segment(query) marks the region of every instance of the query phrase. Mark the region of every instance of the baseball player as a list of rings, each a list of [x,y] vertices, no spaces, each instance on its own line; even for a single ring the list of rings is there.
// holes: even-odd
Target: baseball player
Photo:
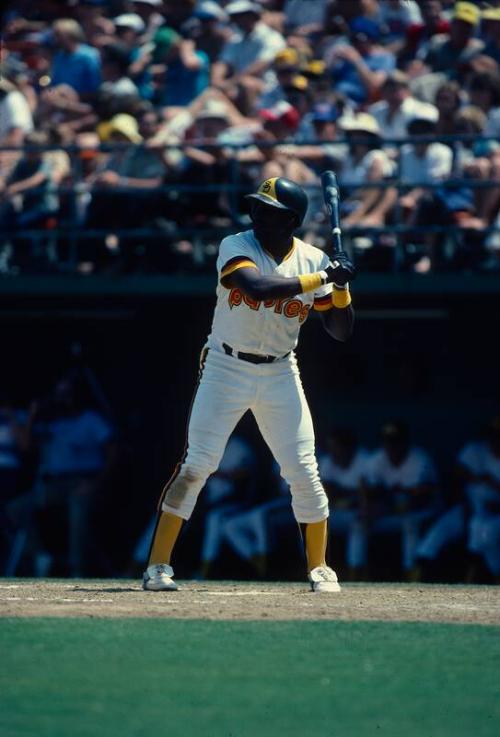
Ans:
[[[160,501],[158,519],[147,568],[143,578],[143,589],[155,591],[177,590],[170,561],[173,548],[184,521],[190,518],[199,493],[208,477],[219,465],[228,437],[243,414],[250,409],[291,490],[293,512],[304,535],[309,579],[313,592],[332,592],[340,590],[335,572],[326,565],[328,500],[318,474],[312,420],[302,386],[294,352],[300,328],[312,308],[319,311],[327,334],[343,342],[352,334],[354,316],[348,284],[356,272],[345,251],[337,253],[333,262],[320,250],[294,236],[294,231],[302,224],[308,205],[307,196],[302,188],[290,180],[278,177],[265,180],[254,194],[248,195],[252,229],[224,238],[221,243],[217,263],[218,276],[217,297],[211,332],[201,355],[199,379],[189,415],[186,447],[183,457],[164,489]]]

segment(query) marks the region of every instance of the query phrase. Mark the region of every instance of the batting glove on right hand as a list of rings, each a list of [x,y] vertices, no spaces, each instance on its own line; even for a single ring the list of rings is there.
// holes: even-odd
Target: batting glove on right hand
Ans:
[[[328,283],[332,283],[340,287],[344,287],[346,284],[354,279],[356,275],[356,270],[354,265],[345,251],[340,251],[334,254],[333,259],[325,270],[328,277]]]

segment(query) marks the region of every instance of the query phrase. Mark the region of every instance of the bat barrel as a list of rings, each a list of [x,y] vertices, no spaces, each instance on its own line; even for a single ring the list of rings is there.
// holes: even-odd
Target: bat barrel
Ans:
[[[323,192],[325,204],[330,217],[330,222],[332,229],[332,238],[334,251],[338,251],[342,250],[339,210],[339,195],[337,179],[333,171],[327,170],[322,173],[321,178]]]

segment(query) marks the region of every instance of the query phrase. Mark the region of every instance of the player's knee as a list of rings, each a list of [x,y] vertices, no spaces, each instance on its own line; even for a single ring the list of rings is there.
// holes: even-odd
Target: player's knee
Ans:
[[[203,487],[208,476],[212,470],[195,465],[186,463],[181,468],[177,475],[167,486],[165,490],[164,501],[168,508],[181,509],[187,506],[192,508],[202,487]]]

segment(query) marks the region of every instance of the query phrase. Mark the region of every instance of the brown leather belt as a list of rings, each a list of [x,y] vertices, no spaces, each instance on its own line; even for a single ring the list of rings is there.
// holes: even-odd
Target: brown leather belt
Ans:
[[[274,362],[280,358],[284,358],[290,354],[290,351],[282,357],[277,357],[269,355],[260,355],[249,353],[235,351],[232,347],[225,343],[222,343],[222,346],[226,354],[233,356],[241,360],[256,364],[270,363]]]

